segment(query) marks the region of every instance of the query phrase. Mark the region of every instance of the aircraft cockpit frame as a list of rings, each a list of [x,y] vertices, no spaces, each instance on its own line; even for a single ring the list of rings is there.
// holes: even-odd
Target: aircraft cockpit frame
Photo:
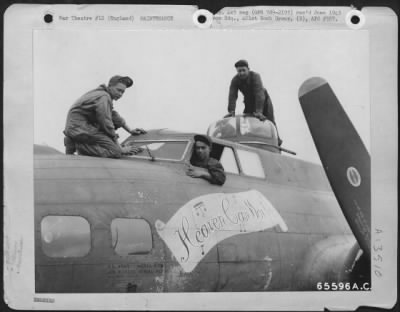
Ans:
[[[164,163],[180,163],[189,164],[193,153],[195,133],[183,133],[175,132],[165,129],[151,130],[147,134],[128,138],[123,144],[126,145],[134,145],[144,148],[141,153],[124,157],[125,159],[134,160],[143,160],[158,161]],[[259,149],[244,145],[238,146],[238,143],[216,138],[210,138],[212,142],[212,147],[210,157],[214,158],[220,161],[228,175],[235,175],[258,179],[266,179],[265,165],[263,165],[262,156]]]

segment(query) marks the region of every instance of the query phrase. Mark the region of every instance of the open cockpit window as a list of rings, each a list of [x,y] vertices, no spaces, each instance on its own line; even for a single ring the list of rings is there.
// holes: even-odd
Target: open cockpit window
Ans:
[[[178,161],[183,160],[186,151],[188,147],[189,141],[161,141],[157,140],[141,141],[131,141],[125,145],[132,145],[143,148],[143,151],[135,155],[129,157],[149,158],[153,160],[167,160]]]
[[[118,255],[125,256],[130,255],[145,254],[149,253],[152,249],[152,235],[150,226],[148,222],[143,219],[123,218],[117,218],[112,220],[111,224],[112,244],[113,248]]]
[[[217,143],[213,143],[212,148],[212,150],[210,156],[220,161],[220,162],[224,168],[224,171],[227,173],[239,174],[239,170],[233,149],[230,147],[222,145]]]
[[[87,220],[79,216],[53,216],[45,216],[41,222],[41,235],[42,249],[45,254],[50,257],[83,257],[89,253],[91,246],[90,226]]]

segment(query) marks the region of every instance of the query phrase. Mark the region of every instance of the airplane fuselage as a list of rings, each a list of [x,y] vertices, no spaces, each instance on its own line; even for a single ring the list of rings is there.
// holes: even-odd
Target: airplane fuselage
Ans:
[[[156,156],[153,162],[144,151],[141,155],[119,159],[104,159],[92,157],[63,155],[54,153],[35,155],[35,263],[37,292],[154,292],[304,290],[315,289],[318,281],[346,281],[345,271],[354,261],[356,243],[332,191],[321,166],[279,154],[214,138],[215,149],[226,149],[232,152],[231,169],[223,186],[210,185],[206,180],[187,177],[185,164],[189,162],[193,144],[193,134],[173,134],[160,131],[137,137],[137,141],[148,142],[154,145],[177,141],[186,144],[182,156],[168,161]],[[88,229],[68,238],[80,243],[69,251],[57,243],[57,225],[52,224],[44,234],[44,218],[49,217],[79,217]],[[195,199],[218,204],[206,204],[197,215],[187,215],[185,211]],[[227,201],[240,197],[245,205],[227,206]],[[257,196],[268,204],[267,210],[256,206]],[[165,236],[160,224],[167,227],[178,223]],[[250,163],[260,159],[259,165],[246,168],[245,162]]]

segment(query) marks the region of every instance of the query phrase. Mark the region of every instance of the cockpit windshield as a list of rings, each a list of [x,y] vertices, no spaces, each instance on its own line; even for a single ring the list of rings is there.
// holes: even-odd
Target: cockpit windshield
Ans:
[[[139,141],[131,141],[126,144],[128,146],[133,145],[137,147],[142,147],[143,151],[135,155],[129,157],[150,158],[156,160],[168,160],[179,161],[183,159],[189,143],[188,141],[171,141],[153,140]]]
[[[276,129],[274,128],[272,123],[268,122],[263,122],[256,118],[240,117],[240,134],[244,136],[252,136],[269,139],[276,137]]]
[[[224,138],[235,137],[236,135],[236,118],[224,118],[213,123],[209,126],[208,133],[209,136],[219,138]]]

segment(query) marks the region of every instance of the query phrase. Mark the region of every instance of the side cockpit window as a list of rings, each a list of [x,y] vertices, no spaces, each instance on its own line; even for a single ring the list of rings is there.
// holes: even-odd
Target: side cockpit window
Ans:
[[[145,254],[149,253],[152,249],[152,235],[150,226],[148,222],[143,219],[117,218],[112,220],[111,224],[112,244],[113,248],[118,255],[124,256],[128,255]]]
[[[233,149],[230,147],[215,143],[213,143],[212,151],[210,156],[220,161],[220,162],[224,168],[224,171],[227,173],[239,174],[239,170]]]
[[[232,148],[226,147],[225,147],[222,152],[221,156],[220,161],[225,170],[225,172],[236,174],[239,174],[239,170],[237,164],[234,153]]]
[[[53,216],[45,216],[41,222],[41,237],[42,249],[45,254],[50,257],[83,257],[89,253],[91,246],[90,226],[87,220],[79,216]]]
[[[134,158],[148,158],[156,160],[179,161],[183,159],[187,149],[189,145],[189,141],[144,141],[137,140],[126,143],[125,145],[128,146],[134,145],[134,146],[142,148],[142,152],[134,155],[128,156]]]
[[[238,149],[237,152],[243,173],[246,175],[259,178],[265,178],[265,175],[263,167],[259,156],[256,152]]]

